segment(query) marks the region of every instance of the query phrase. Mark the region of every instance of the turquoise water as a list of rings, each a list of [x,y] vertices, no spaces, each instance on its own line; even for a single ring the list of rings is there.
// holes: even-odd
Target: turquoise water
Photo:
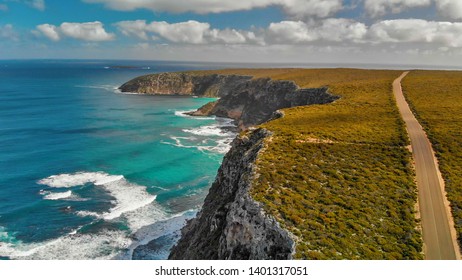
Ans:
[[[168,255],[168,250],[178,237],[178,230],[187,218],[193,217],[200,206],[234,135],[229,129],[233,125],[225,119],[187,117],[182,112],[197,108],[212,100],[203,98],[145,96],[119,93],[116,88],[133,77],[155,72],[203,69],[210,66],[173,63],[118,61],[0,61],[0,257],[15,259],[130,259],[133,249],[152,240],[158,240],[157,250],[149,253],[149,258],[162,259]],[[115,65],[130,65],[134,68],[110,67]]]

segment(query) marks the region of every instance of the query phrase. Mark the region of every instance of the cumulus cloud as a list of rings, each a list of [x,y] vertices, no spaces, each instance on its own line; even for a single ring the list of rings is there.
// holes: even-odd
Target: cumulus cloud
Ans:
[[[58,30],[59,28],[53,25],[47,24],[37,25],[37,30],[39,31],[46,37],[53,41],[58,41],[60,40],[60,36],[58,32]]]
[[[323,20],[321,25],[317,29],[318,31],[325,40],[340,42],[346,40],[357,42],[359,42],[363,39],[367,32],[367,26],[363,23],[357,22],[350,19],[334,18]]]
[[[390,12],[393,13],[399,13],[408,8],[423,7],[429,6],[431,4],[431,0],[365,0],[364,7],[367,13],[372,17],[377,17],[382,16]],[[454,0],[459,1],[461,0]]]
[[[214,44],[241,45],[309,45],[313,44],[331,46],[335,45],[350,46],[367,46],[381,44],[401,44],[416,43],[420,45],[430,47],[435,46],[441,48],[453,48],[462,47],[462,22],[441,22],[418,19],[403,19],[378,21],[370,26],[352,19],[338,18],[330,18],[316,21],[284,21],[272,23],[265,29],[250,31],[230,29],[212,29],[209,23],[190,21],[177,23],[157,22],[148,23],[144,20],[119,22],[116,25],[121,33],[145,41],[155,40],[162,38],[170,43],[199,45]],[[51,26],[43,26],[48,30]],[[49,30],[50,38],[53,30]]]
[[[17,41],[19,40],[19,36],[17,32],[14,29],[13,25],[11,24],[8,24],[4,25],[0,25],[0,38],[8,39],[13,41]]]
[[[217,13],[247,10],[258,8],[263,8],[271,6],[279,6],[291,16],[300,17],[312,16],[321,17],[327,17],[339,11],[343,8],[343,0],[247,0],[243,1],[227,0],[178,0],[174,1],[168,0],[83,0],[89,3],[102,3],[109,8],[124,11],[130,11],[141,8],[159,12],[168,12],[177,13],[192,12],[200,14]]]
[[[59,41],[63,37],[68,37],[80,40],[87,41],[97,42],[113,40],[115,37],[115,35],[111,33],[107,33],[103,26],[102,22],[96,21],[95,22],[77,23],[64,22],[59,26],[48,24],[37,25],[37,30],[46,37],[54,41]]]
[[[210,29],[210,25],[208,23],[204,23],[190,20],[192,21],[176,23],[171,24],[164,21],[160,22],[153,22],[146,27],[146,31],[152,32],[172,42],[177,43],[185,43],[198,44],[205,43],[204,35],[206,31]]]
[[[462,1],[460,0],[435,0],[436,2],[436,6],[439,12],[444,16],[451,19],[462,19]]]
[[[331,42],[336,42],[349,41],[360,42],[365,36],[367,32],[367,28],[365,24],[350,19],[336,18],[331,18],[316,22],[307,23],[300,21],[284,21],[277,23],[271,23],[267,30],[267,40],[271,42],[286,44],[301,43],[311,42],[321,40]]]
[[[372,42],[379,43],[386,43],[390,42],[395,43],[417,43],[436,44],[445,47],[450,47],[454,48],[458,47],[462,47],[462,37],[459,35],[462,34],[462,23],[458,22],[443,22],[429,21],[418,19],[400,19],[398,20],[387,20],[376,23],[371,26],[368,35]]]
[[[288,44],[297,43],[309,42],[317,40],[319,38],[317,33],[308,26],[305,22],[299,21],[283,21],[276,23],[271,23],[269,27],[267,32],[269,40],[278,43]]]
[[[175,23],[168,23],[164,21],[160,22],[152,22],[148,24],[145,20],[138,20],[134,21],[124,21],[116,23],[116,25],[121,33],[127,36],[136,37],[143,40],[149,40],[158,36],[170,42],[175,43],[197,44],[216,43],[233,44],[256,43],[262,41],[255,34],[254,32],[248,31],[241,31],[233,29],[212,29],[209,23],[205,23],[191,20],[190,21]]]
[[[78,23],[71,23],[65,22],[61,24],[60,29],[62,33],[66,36],[77,39],[81,40],[90,41],[107,41],[115,39],[115,34],[107,33],[104,28],[102,23],[98,21],[94,22]]]

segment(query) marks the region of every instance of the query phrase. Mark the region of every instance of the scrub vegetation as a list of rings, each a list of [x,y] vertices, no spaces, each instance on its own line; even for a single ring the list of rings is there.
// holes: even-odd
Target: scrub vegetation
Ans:
[[[390,71],[372,71],[341,69],[321,73],[314,71],[314,81],[323,76],[331,92],[342,97],[334,103],[322,106],[309,106],[285,110],[286,117],[264,125],[275,133],[271,144],[258,160],[259,176],[255,183],[253,194],[256,199],[265,203],[269,212],[277,216],[283,225],[297,236],[296,258],[311,259],[421,259],[422,245],[415,218],[416,192],[411,163],[411,153],[405,148],[408,144],[406,132],[392,95],[391,83],[401,73]],[[295,81],[303,87],[316,86],[310,82],[310,71],[305,71],[302,76],[295,76]]]
[[[412,109],[429,136],[438,159],[441,172],[445,182],[445,188],[447,192],[447,197],[450,202],[453,216],[458,237],[458,243],[462,245],[462,134],[462,72],[450,71],[412,71],[403,81],[403,87],[404,93]]]
[[[342,98],[333,103],[325,105],[315,105],[285,109],[283,118],[261,125],[275,134],[267,141],[265,150],[260,154],[257,162],[258,172],[252,188],[253,197],[264,204],[267,212],[275,216],[284,228],[288,229],[296,238],[296,258],[305,259],[422,259],[422,242],[415,213],[416,209],[417,194],[406,132],[393,97],[391,84],[402,72],[344,69],[274,69],[254,70],[243,69],[218,71],[222,74],[238,74],[294,81],[302,88],[327,86],[330,92]]]

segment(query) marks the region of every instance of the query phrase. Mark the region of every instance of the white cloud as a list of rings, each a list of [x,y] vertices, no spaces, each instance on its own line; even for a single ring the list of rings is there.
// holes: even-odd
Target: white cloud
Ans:
[[[107,33],[104,28],[102,23],[98,21],[93,22],[79,23],[70,23],[66,22],[61,24],[60,29],[63,34],[70,37],[81,40],[88,41],[107,41],[115,39],[115,34]]]
[[[14,41],[18,41],[19,39],[19,37],[12,24],[8,24],[4,25],[0,25],[0,38],[3,38],[8,39]]]
[[[250,31],[240,31],[233,29],[211,29],[210,24],[191,20],[186,22],[174,23],[168,23],[164,21],[160,22],[152,22],[148,24],[145,20],[138,20],[134,21],[122,21],[115,24],[123,35],[135,37],[144,40],[150,40],[155,35],[173,43],[196,44],[216,43],[233,44],[256,43],[262,42],[263,40]]]
[[[141,8],[159,12],[168,12],[177,13],[192,12],[200,14],[217,13],[247,10],[258,8],[263,8],[271,6],[278,6],[283,8],[289,15],[297,17],[304,17],[308,16],[325,17],[329,16],[339,11],[343,8],[343,0],[238,0],[240,1],[232,0],[156,0],[83,0],[89,3],[102,3],[109,8],[117,10],[130,11]]]
[[[41,32],[45,36],[51,40],[55,41],[59,41],[63,37],[68,37],[80,40],[96,42],[113,40],[115,37],[115,35],[111,33],[107,33],[103,26],[102,22],[96,21],[95,22],[77,23],[72,23],[66,22],[62,23],[59,27],[54,25],[48,24],[37,25],[37,30]]]
[[[147,25],[145,20],[138,20],[134,21],[122,21],[115,24],[122,33],[123,34],[127,36],[133,36],[143,40],[149,40],[146,30]]]
[[[38,10],[43,11],[47,8],[46,7],[45,0],[6,0],[3,2],[20,2]],[[8,11],[9,9],[8,5],[6,4],[0,3],[0,11]]]
[[[267,40],[273,42],[283,44],[304,43],[323,40],[323,41],[334,42],[350,41],[359,42],[364,38],[367,32],[367,28],[365,24],[354,21],[354,20],[338,18],[331,18],[316,22],[307,23],[300,21],[284,21],[277,23],[271,23],[267,31]]]
[[[320,34],[322,38],[328,41],[333,41],[340,42],[346,40],[357,42],[361,41],[367,33],[368,29],[366,25],[355,21],[350,19],[334,18],[323,20],[322,24],[317,29]]]
[[[177,43],[183,43],[198,44],[205,43],[204,35],[206,31],[210,29],[210,25],[207,23],[203,23],[195,21],[189,20],[191,21],[170,24],[164,21],[160,22],[153,22],[146,26],[146,30],[154,33],[172,42]]]
[[[308,16],[315,16],[324,18],[329,16],[343,9],[343,1],[341,0],[281,0],[279,4],[283,7],[287,14],[294,16],[298,18],[302,18]]]
[[[409,8],[421,7],[425,7],[431,5],[431,0],[365,0],[364,7],[367,13],[372,17],[377,17],[382,16],[390,12],[393,13],[399,13]],[[461,0],[454,0],[459,1]]]
[[[416,44],[415,48],[433,47],[442,49],[462,47],[462,22],[441,22],[418,19],[403,19],[379,21],[369,26],[351,19],[339,18],[330,18],[316,21],[312,20],[306,21],[284,21],[272,23],[265,29],[251,31],[230,29],[212,29],[209,23],[190,21],[177,23],[157,22],[148,23],[144,20],[119,22],[115,24],[121,33],[145,41],[156,40],[160,37],[170,43],[180,45],[184,44],[197,45],[265,45],[269,46],[276,45],[302,45],[333,46],[374,48],[379,44],[387,44],[391,47],[399,45]]]
[[[460,0],[435,0],[436,2],[436,6],[439,11],[442,15],[451,19],[462,19],[462,1]]]
[[[39,31],[46,37],[53,41],[58,41],[60,40],[60,36],[58,32],[58,27],[48,24],[37,25],[37,30]]]
[[[28,1],[29,5],[30,5],[34,8],[41,11],[44,11],[46,7],[45,2],[44,0],[30,0],[32,1]]]
[[[458,22],[443,22],[429,21],[418,19],[401,19],[397,20],[387,20],[376,23],[371,26],[368,34],[371,41],[377,43],[418,43],[435,44],[444,47],[450,47],[455,48],[462,47],[462,23]]]
[[[305,22],[299,21],[283,21],[276,23],[271,23],[268,29],[268,39],[277,43],[288,44],[308,42],[314,41],[320,38],[319,37],[318,34],[308,26]]]

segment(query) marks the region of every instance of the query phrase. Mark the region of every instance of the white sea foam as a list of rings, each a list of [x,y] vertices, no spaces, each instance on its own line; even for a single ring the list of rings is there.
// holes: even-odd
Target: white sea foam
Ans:
[[[0,256],[7,256],[13,259],[109,259],[116,258],[134,244],[138,244],[144,235],[137,234],[137,231],[160,221],[172,218],[155,200],[156,196],[148,193],[145,187],[129,182],[122,176],[111,175],[101,172],[80,172],[72,174],[62,174],[48,177],[39,181],[43,184],[56,188],[68,188],[88,183],[92,183],[94,187],[102,188],[114,197],[114,206],[108,212],[100,213],[83,210],[74,213],[79,216],[91,216],[98,219],[111,220],[122,216],[130,230],[100,230],[96,232],[88,233],[79,232],[82,227],[73,230],[66,236],[42,242],[32,243],[10,242],[7,233],[0,232]],[[45,196],[57,194],[43,189],[40,193]],[[73,192],[69,190],[64,193]],[[159,228],[158,233],[162,234]]]
[[[71,197],[72,193],[72,191],[68,190],[70,191],[54,193],[52,192],[44,192],[45,195],[44,195],[43,199],[48,200],[56,200],[65,199]]]
[[[81,217],[85,217],[89,216],[91,217],[100,218],[101,216],[101,214],[95,212],[87,211],[83,210],[85,211],[79,211],[75,212],[75,214]]]
[[[36,243],[26,243],[12,244],[8,243],[0,244],[0,255],[7,256],[13,259],[37,259],[44,260],[63,259],[74,260],[97,259],[110,259],[117,255],[122,250],[130,246],[132,241],[126,233],[121,231],[102,231],[97,234],[70,234],[53,240]]]
[[[224,139],[219,139],[214,141],[216,141],[216,145],[208,146],[199,146],[198,149],[202,151],[207,151],[215,153],[224,154],[225,154],[230,150],[232,141],[232,138],[228,138]]]
[[[188,129],[183,129],[184,132],[189,133],[200,136],[212,136],[227,137],[231,137],[235,135],[234,133],[228,130],[226,130],[221,127],[217,125],[210,125],[208,126],[202,126],[198,128]]]
[[[153,205],[145,208],[142,211],[130,212],[134,215],[128,217],[129,225],[134,225],[130,222],[131,218],[138,220],[131,232],[119,230],[102,230],[96,233],[86,234],[78,233],[79,228],[62,237],[42,242],[32,243],[11,242],[3,237],[8,236],[6,232],[0,231],[0,255],[9,257],[13,259],[68,260],[105,259],[130,259],[134,249],[140,245],[144,245],[154,239],[180,231],[186,220],[191,218],[195,212],[189,211],[172,216],[167,214],[160,206]],[[160,252],[164,252],[159,258],[166,258],[168,254],[168,247]]]
[[[185,114],[194,110],[190,110],[188,111],[176,111],[173,113],[177,116],[183,117],[187,117],[190,115]]]
[[[157,197],[148,193],[145,186],[142,186],[128,182],[122,175],[112,175],[102,172],[79,172],[72,174],[63,174],[51,176],[38,181],[39,184],[46,185],[55,188],[68,188],[85,185],[90,183],[107,191],[112,196],[115,198],[114,205],[108,212],[102,214],[85,211],[80,211],[79,215],[93,216],[107,220],[111,220],[120,217],[123,213],[134,211],[147,205],[152,203]],[[49,193],[45,195],[50,198],[61,199],[64,194],[69,196],[72,194],[67,192],[65,193]]]
[[[189,211],[182,212],[167,218],[140,228],[134,235],[134,242],[123,253],[115,258],[122,259],[131,259],[134,250],[139,246],[147,244],[153,240],[164,236],[173,234],[177,234],[178,239],[180,235],[180,231],[186,223],[187,220],[192,218],[196,216],[197,211],[193,210],[187,210]],[[166,248],[156,253],[160,255],[156,259],[166,259],[168,256],[170,248]]]
[[[36,183],[43,185],[46,185],[50,187],[59,188],[67,188],[84,185],[90,183],[97,185],[101,185],[123,179],[124,177],[121,175],[110,175],[106,173],[102,172],[76,172],[78,173],[54,175],[40,180]]]
[[[112,92],[117,89],[118,89],[118,86],[112,85],[77,85],[74,87],[83,88],[100,89],[101,89]]]
[[[217,119],[213,116],[208,117],[198,116],[193,116],[186,114],[195,111],[195,109],[190,109],[192,110],[181,111],[183,110],[175,110],[174,113],[177,116],[187,118],[195,119],[208,120],[212,120]]]

